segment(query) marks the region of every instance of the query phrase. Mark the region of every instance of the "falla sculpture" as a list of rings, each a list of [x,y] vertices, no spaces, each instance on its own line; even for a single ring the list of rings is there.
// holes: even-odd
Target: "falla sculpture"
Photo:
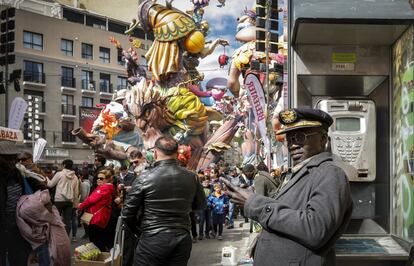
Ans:
[[[230,114],[222,112],[219,108],[204,105],[196,93],[202,90],[201,85],[204,75],[196,71],[199,61],[211,54],[218,45],[229,45],[228,40],[218,39],[208,42],[204,41],[208,35],[208,22],[202,19],[202,9],[209,1],[196,2],[192,11],[184,12],[173,7],[171,1],[162,6],[155,1],[148,0],[141,3],[138,8],[137,19],[132,22],[127,34],[138,26],[148,33],[152,32],[154,36],[154,41],[145,55],[147,63],[147,69],[140,64],[136,49],[140,45],[139,41],[130,37],[131,47],[124,50],[116,39],[110,41],[116,46],[126,63],[129,87],[126,91],[114,96],[114,101],[101,112],[101,120],[96,125],[91,133],[87,133],[81,129],[75,129],[72,133],[93,148],[95,152],[108,158],[120,160],[126,159],[129,153],[137,148],[132,138],[127,138],[138,130],[143,141],[144,149],[153,147],[156,139],[164,133],[173,137],[181,144],[189,146],[192,154],[187,163],[187,167],[194,170],[204,168],[209,164],[218,160],[221,154],[227,149],[231,148],[230,143],[234,135],[238,130],[245,115],[245,106],[237,101],[233,101],[235,105]],[[222,121],[222,126],[211,135],[208,130],[209,121]],[[229,102],[228,97],[219,96],[216,100]],[[128,136],[123,139],[117,139],[120,133]],[[219,1],[221,8],[225,1]]]

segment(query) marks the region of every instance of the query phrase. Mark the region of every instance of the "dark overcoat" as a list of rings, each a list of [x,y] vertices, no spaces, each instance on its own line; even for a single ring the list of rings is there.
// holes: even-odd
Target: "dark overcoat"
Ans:
[[[331,153],[324,152],[315,156],[291,178],[289,182],[272,198],[266,197],[256,194],[247,201],[244,207],[245,215],[261,224],[264,229],[258,241],[254,257],[254,265],[261,266],[317,266],[324,265],[331,266],[335,265],[335,257],[334,244],[344,231],[350,219],[352,211],[352,202],[349,184],[344,171],[333,163]]]

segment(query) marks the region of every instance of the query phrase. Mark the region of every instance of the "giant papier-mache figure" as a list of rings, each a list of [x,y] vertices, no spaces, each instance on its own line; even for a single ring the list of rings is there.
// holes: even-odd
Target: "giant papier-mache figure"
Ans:
[[[242,115],[238,112],[227,118],[222,127],[217,130],[208,140],[207,131],[208,120],[223,120],[222,114],[215,109],[205,106],[194,92],[194,86],[198,86],[202,75],[191,75],[195,69],[194,65],[185,67],[183,63],[188,57],[197,58],[203,58],[212,52],[218,44],[226,45],[228,41],[217,39],[208,46],[205,46],[206,22],[196,23],[195,19],[187,14],[172,7],[169,1],[166,6],[158,4],[154,1],[147,0],[140,5],[138,11],[138,20],[134,20],[129,32],[139,25],[147,32],[153,32],[155,40],[145,56],[151,75],[147,75],[140,63],[134,47],[124,51],[117,40],[111,40],[121,52],[126,63],[129,82],[132,86],[122,101],[124,112],[113,112],[116,108],[106,108],[101,114],[103,118],[101,123],[92,134],[88,134],[79,129],[72,132],[91,146],[98,152],[109,158],[120,159],[125,159],[128,153],[137,148],[133,145],[123,145],[113,139],[119,134],[134,132],[134,128],[129,127],[132,117],[136,126],[141,132],[145,148],[153,147],[156,139],[163,134],[168,134],[172,136],[182,144],[189,145],[193,153],[186,167],[192,169],[199,169],[218,159],[219,154],[229,148],[229,144],[238,128],[238,122],[242,119]],[[147,78],[152,75],[152,79]]]

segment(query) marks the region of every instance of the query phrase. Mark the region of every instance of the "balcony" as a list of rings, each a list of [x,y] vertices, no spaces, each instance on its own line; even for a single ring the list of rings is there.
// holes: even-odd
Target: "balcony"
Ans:
[[[75,105],[67,104],[62,104],[61,107],[61,117],[64,118],[69,118],[73,119],[76,118],[76,107]]]
[[[86,80],[82,80],[82,94],[85,95],[95,95],[96,91],[95,86],[95,81],[91,80],[90,81]]]
[[[71,77],[61,77],[61,91],[64,92],[76,92],[76,79]]]
[[[62,145],[74,145],[78,144],[76,142],[76,137],[72,135],[70,131],[72,130],[70,130],[66,132],[62,132]]]
[[[45,73],[39,72],[24,71],[23,74],[23,84],[24,86],[28,85],[33,86],[44,87],[46,86],[45,77]]]
[[[113,92],[113,84],[112,84],[105,82],[101,82],[100,85],[100,96],[107,98],[112,98]]]

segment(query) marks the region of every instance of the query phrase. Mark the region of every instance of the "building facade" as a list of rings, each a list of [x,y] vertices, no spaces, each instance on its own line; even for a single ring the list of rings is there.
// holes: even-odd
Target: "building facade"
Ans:
[[[77,164],[87,163],[93,163],[93,151],[71,135],[70,131],[79,127],[79,113],[81,107],[95,107],[100,104],[109,103],[114,92],[127,87],[127,76],[125,67],[119,52],[108,40],[112,37],[116,38],[126,48],[130,46],[127,36],[123,33],[128,27],[128,23],[119,21],[80,9],[53,3],[32,0],[23,3],[33,2],[31,6],[21,6],[16,9],[15,20],[15,63],[9,66],[9,73],[16,69],[21,69],[20,91],[16,91],[11,84],[8,89],[8,110],[14,97],[21,97],[29,101],[36,99],[38,112],[30,114],[33,106],[29,106],[27,114],[21,128],[25,136],[25,140],[21,148],[28,151],[32,150],[33,141],[32,130],[34,126],[37,131],[36,137],[42,137],[48,141],[39,164],[59,164],[63,159],[70,158]],[[151,43],[152,37],[145,34],[141,29],[136,29],[133,36],[141,39],[141,46],[137,51],[142,57],[141,64],[146,64],[143,56]],[[5,125],[6,119],[4,107],[0,113],[1,125]],[[5,96],[0,94],[0,104],[5,104]],[[33,123],[35,117],[39,122]]]

